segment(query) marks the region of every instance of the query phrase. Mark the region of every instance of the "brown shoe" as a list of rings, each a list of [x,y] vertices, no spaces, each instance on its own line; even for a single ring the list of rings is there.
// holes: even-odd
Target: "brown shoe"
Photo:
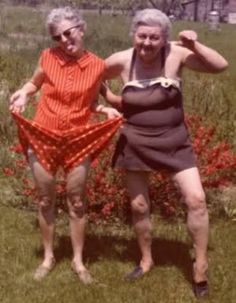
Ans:
[[[204,298],[208,296],[209,294],[209,286],[207,281],[203,281],[201,282],[197,282],[199,283],[193,282],[193,291],[195,295],[196,298],[199,299],[204,297]]]
[[[125,280],[131,282],[135,281],[136,280],[141,278],[145,274],[142,267],[140,266],[138,266],[134,268],[134,270],[129,273],[125,276]]]
[[[207,271],[208,266],[206,264],[204,270],[205,272],[202,278],[202,281],[200,281],[196,282],[194,278],[193,281],[193,291],[195,295],[196,299],[197,297],[198,299],[207,297],[209,294],[209,287]],[[194,260],[193,265],[193,275],[195,279],[196,277],[196,263]],[[199,279],[199,276],[198,277]]]

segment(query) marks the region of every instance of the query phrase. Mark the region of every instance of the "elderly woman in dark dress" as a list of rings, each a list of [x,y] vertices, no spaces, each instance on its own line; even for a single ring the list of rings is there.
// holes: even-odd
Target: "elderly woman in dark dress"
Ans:
[[[127,276],[130,281],[140,277],[151,269],[153,262],[151,250],[151,225],[149,214],[148,178],[150,171],[155,170],[167,169],[171,174],[173,180],[178,185],[188,209],[187,226],[192,237],[195,253],[195,261],[193,265],[194,294],[199,297],[208,294],[207,267],[208,269],[207,252],[209,221],[204,192],[200,179],[199,172],[196,166],[195,158],[184,121],[181,86],[181,72],[184,67],[200,72],[218,73],[224,70],[228,65],[225,59],[216,51],[200,43],[196,32],[189,30],[185,30],[179,33],[179,41],[169,42],[169,36],[171,25],[167,16],[157,9],[146,9],[137,13],[133,20],[131,32],[133,39],[133,47],[129,49],[113,54],[106,60],[107,68],[107,77],[112,78],[120,76],[124,84],[121,104],[126,121],[123,126],[114,157],[114,167],[125,168],[127,175],[127,185],[131,200],[134,227],[137,237],[142,256],[139,266]]]

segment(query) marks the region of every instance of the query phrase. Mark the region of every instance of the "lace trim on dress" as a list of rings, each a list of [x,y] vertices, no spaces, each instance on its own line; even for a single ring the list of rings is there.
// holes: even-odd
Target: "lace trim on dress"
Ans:
[[[180,90],[181,90],[181,80],[179,79],[175,79],[164,77],[156,77],[158,78],[147,79],[137,80],[133,80],[128,82],[124,85],[123,89],[128,86],[133,86],[141,88],[146,88],[156,84],[160,84],[162,87],[166,88],[172,86]]]

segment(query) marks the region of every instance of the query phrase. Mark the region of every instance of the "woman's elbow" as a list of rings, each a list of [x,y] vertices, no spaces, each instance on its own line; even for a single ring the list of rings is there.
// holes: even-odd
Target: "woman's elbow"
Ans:
[[[219,73],[222,72],[228,68],[229,65],[227,61],[228,60],[222,59],[221,62],[220,61],[215,69],[215,73]]]

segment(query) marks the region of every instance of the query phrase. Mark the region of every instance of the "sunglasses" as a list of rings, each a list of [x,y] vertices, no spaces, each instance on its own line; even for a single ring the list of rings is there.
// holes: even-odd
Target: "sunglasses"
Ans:
[[[60,42],[62,40],[62,36],[66,37],[67,38],[71,37],[72,30],[76,28],[79,28],[80,26],[81,25],[77,25],[72,27],[71,27],[66,30],[59,35],[56,35],[52,36],[52,39],[55,41]]]

